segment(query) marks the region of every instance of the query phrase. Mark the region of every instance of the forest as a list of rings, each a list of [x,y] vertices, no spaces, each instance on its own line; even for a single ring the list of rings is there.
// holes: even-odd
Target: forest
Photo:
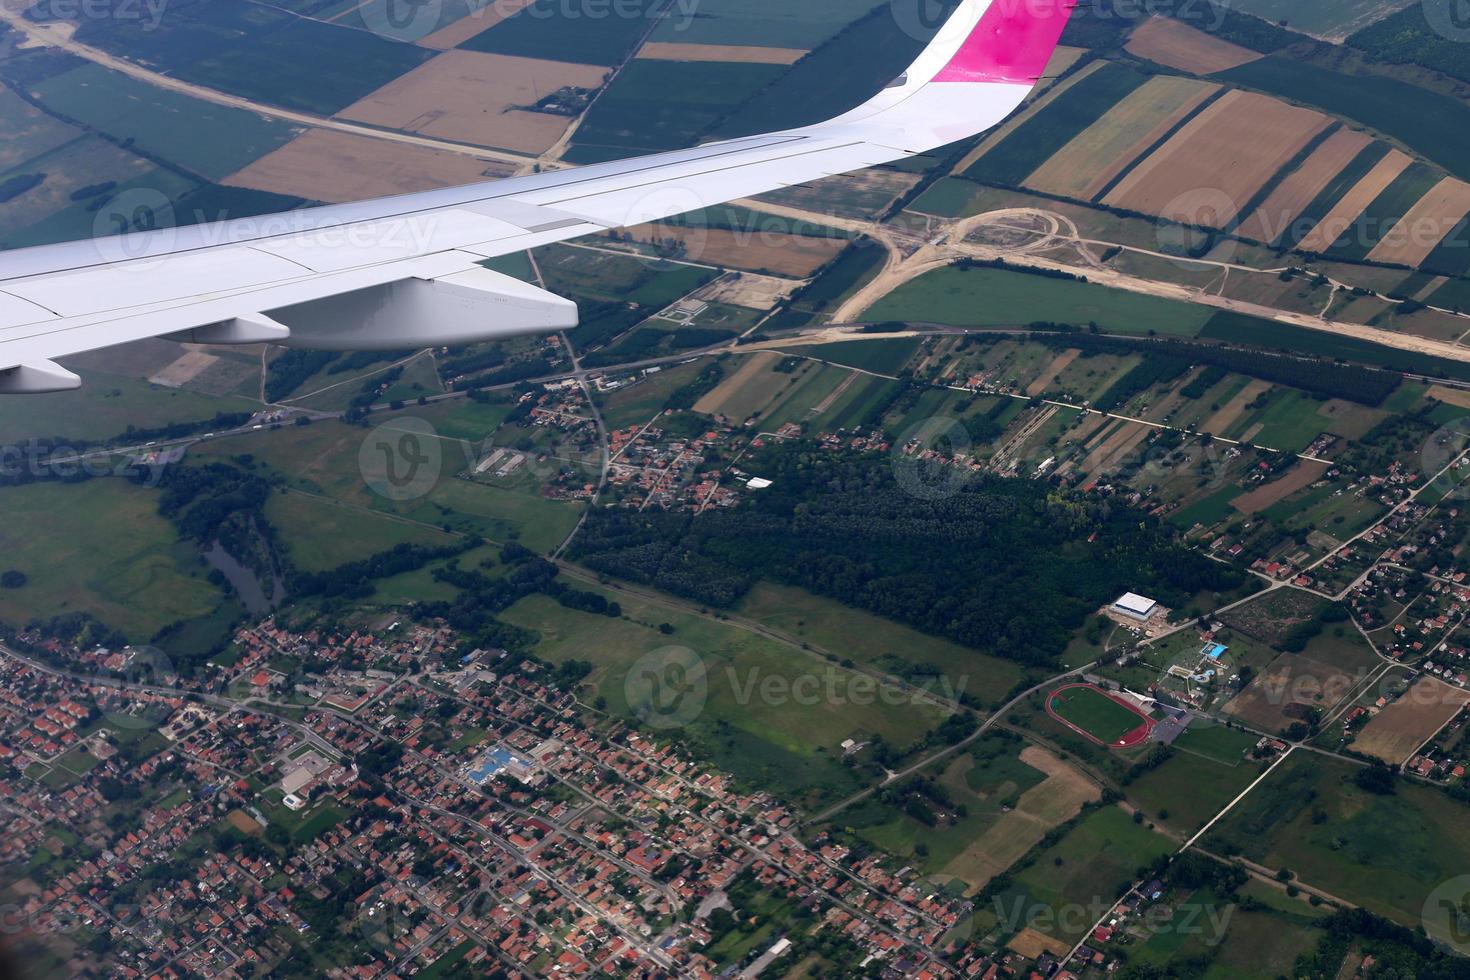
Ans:
[[[1199,591],[1225,591],[1240,585],[1241,573],[1188,550],[1160,523],[1119,501],[1087,499],[1035,481],[976,476],[935,493],[913,495],[902,486],[887,455],[822,453],[807,445],[785,445],[753,458],[747,467],[775,482],[730,510],[692,516],[602,508],[593,512],[578,541],[575,558],[589,567],[719,607],[733,606],[759,578],[793,585],[983,651],[1034,666],[1051,666],[1087,616],[1126,590],[1145,592],[1170,607],[1184,607]]]

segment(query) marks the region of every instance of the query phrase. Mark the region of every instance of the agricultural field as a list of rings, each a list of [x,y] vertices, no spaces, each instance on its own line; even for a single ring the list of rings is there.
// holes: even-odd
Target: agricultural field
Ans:
[[[815,48],[872,10],[872,5],[865,0],[819,0],[795,5],[775,0],[708,0],[700,4],[696,16],[677,16],[664,19],[651,35],[653,41],[726,45],[754,45],[809,49]]]
[[[615,67],[623,63],[646,33],[659,6],[654,0],[637,0],[620,8],[620,15],[614,17],[609,9],[603,8],[600,16],[592,16],[591,12],[549,0],[537,0],[507,18],[499,20],[458,46],[464,50],[509,55],[524,58],[558,60],[576,64]]]
[[[1355,751],[1380,759],[1390,765],[1400,765],[1407,761],[1416,751],[1459,713],[1470,700],[1470,692],[1426,675],[1419,678],[1397,699],[1380,710],[1358,734],[1353,743]]]
[[[711,228],[692,228],[679,224],[640,225],[625,230],[634,240],[647,243],[672,238],[686,242],[685,260],[716,265],[728,269],[740,269],[799,279],[809,277],[835,258],[847,246],[847,239],[835,236],[821,237],[770,231]]]
[[[813,645],[816,649],[894,674],[919,676],[938,675],[937,690],[948,688],[955,694],[965,693],[986,705],[1001,704],[1022,678],[1020,666],[914,630],[793,587],[759,581],[736,608],[737,613]]]
[[[1370,261],[1419,267],[1462,221],[1470,210],[1470,184],[1446,176],[1408,208],[1400,220],[1386,231],[1365,258]]]
[[[636,709],[628,703],[631,673],[644,656],[675,646],[691,652],[707,697],[680,731],[717,765],[756,785],[768,786],[808,808],[833,800],[861,786],[857,776],[841,764],[843,739],[866,741],[879,734],[893,746],[904,747],[942,721],[941,711],[896,691],[889,698],[872,689],[871,679],[813,657],[804,657],[785,645],[747,631],[631,597],[614,590],[603,593],[620,604],[625,616],[615,619],[569,609],[542,595],[524,598],[502,615],[507,622],[539,632],[535,654],[557,663],[573,659],[592,662],[594,669],[585,682],[607,700],[609,712],[626,715]],[[822,689],[840,692],[837,697],[797,703],[790,684],[800,677],[813,677]],[[760,692],[778,687],[793,694],[766,698]],[[672,625],[672,635],[658,630],[660,622]]]
[[[15,624],[71,613],[88,613],[139,642],[150,640],[159,630],[177,621],[207,617],[225,598],[207,578],[208,569],[194,545],[178,542],[175,527],[157,514],[158,492],[120,479],[97,478],[74,484],[43,483],[0,489],[6,520],[0,528],[5,568],[21,571],[28,579],[20,589],[0,589],[0,618]]]
[[[1252,680],[1250,684],[1225,707],[1225,713],[1259,730],[1279,732],[1298,722],[1306,723],[1338,706],[1379,660],[1367,643],[1355,631],[1349,636],[1346,629],[1339,624],[1312,641],[1299,653],[1285,653]],[[1344,636],[1333,635],[1340,629]]]
[[[886,212],[896,201],[915,186],[920,178],[916,175],[883,168],[873,168],[853,173],[838,175],[784,188],[758,196],[752,200],[806,210],[818,215],[824,214],[857,219],[874,219]]]
[[[1125,47],[1129,53],[1156,63],[1198,75],[1206,75],[1230,69],[1257,59],[1260,54],[1188,25],[1176,18],[1167,16],[1153,16],[1146,19],[1131,32]]]
[[[1261,766],[1247,759],[1245,753],[1256,743],[1256,737],[1221,727],[1192,727],[1175,742],[1173,754],[1163,763],[1136,778],[1123,789],[1127,798],[1145,812],[1149,819],[1176,833],[1193,834],[1260,775]]]
[[[1460,832],[1470,811],[1438,789],[1400,781],[1393,795],[1374,794],[1357,786],[1352,779],[1360,766],[1312,753],[1299,752],[1284,762],[1204,839],[1206,849],[1224,854],[1238,853],[1270,868],[1288,867],[1301,881],[1413,928],[1421,925],[1426,898],[1437,885],[1463,872],[1470,863],[1470,846]]]
[[[1215,78],[1260,90],[1318,108],[1341,118],[1356,121],[1400,142],[1458,178],[1470,180],[1470,106],[1454,98],[1400,80],[1376,74],[1351,75],[1278,55],[1269,56],[1216,74]],[[1404,105],[1416,105],[1415,112],[1403,112]]]
[[[508,167],[465,155],[336,131],[313,129],[229,176],[224,185],[298,196],[323,203],[336,203],[472,183],[509,174]]]
[[[1294,31],[1305,33],[1328,41],[1339,42],[1367,26],[1389,15],[1392,11],[1405,5],[1406,0],[1317,0],[1305,3],[1282,0],[1242,0],[1237,9],[1275,24],[1280,23]]]
[[[390,515],[350,508],[334,500],[297,493],[283,493],[271,496],[264,509],[266,517],[279,533],[279,539],[293,564],[301,570],[311,572],[327,570],[390,549],[402,542],[437,547],[452,545],[455,539],[439,530],[393,519]]]
[[[1133,821],[1120,806],[1104,806],[1088,814],[1058,841],[1039,853],[1028,866],[1014,874],[1012,886],[996,897],[996,909],[1034,912],[1039,922],[1034,927],[1066,948],[1087,934],[1099,913],[1153,860],[1175,849],[1171,840]]]
[[[984,153],[965,171],[965,176],[988,183],[1018,185],[1111,108],[1148,81],[1149,77],[1117,64],[1107,63],[1086,75],[1085,80],[1053,89],[1050,98],[1043,97],[1025,121],[1011,131],[999,130],[986,141]],[[1072,79],[1082,79],[1080,71]]]
[[[1316,147],[1293,169],[1285,175],[1260,205],[1245,216],[1236,229],[1237,234],[1265,243],[1280,242],[1298,220],[1319,221],[1336,198],[1333,194],[1323,195],[1336,178],[1363,156],[1372,142],[1368,135],[1340,126],[1324,141]]]
[[[866,311],[864,318],[871,321],[909,321],[973,327],[998,326],[1021,326],[1038,321],[1085,325],[1094,321],[1107,332],[1185,336],[1196,336],[1210,317],[1209,311],[1196,305],[1112,289],[1091,283],[1043,279],[1029,273],[1006,269],[949,267],[930,272],[901,286]]]
[[[587,113],[575,133],[567,159],[573,162],[589,162],[693,145],[734,106],[766,86],[784,71],[784,66],[756,63],[635,60],[624,68]]]
[[[1174,76],[1156,76],[1126,96],[1074,139],[1026,177],[1024,186],[1048,193],[1090,201],[1116,181],[1118,177],[1219,91],[1219,86]]]
[[[64,443],[80,444],[105,441],[124,435],[130,427],[144,429],[213,418],[217,412],[239,412],[260,408],[259,403],[236,397],[210,397],[189,388],[165,388],[145,380],[174,359],[169,351],[182,349],[178,345],[159,340],[116,348],[105,353],[89,354],[73,360],[72,367],[86,376],[88,382],[76,390],[52,394],[43,399],[9,400],[0,401],[0,441],[17,446],[34,437],[56,437]]]
[[[726,138],[798,127],[838,116],[872,96],[908,68],[923,47],[924,39],[894,28],[896,18],[904,15],[893,6],[879,6],[863,12],[863,16],[801,58],[774,82],[745,103],[715,129],[713,137]],[[787,48],[748,49],[723,45],[678,45],[702,50],[753,51],[744,61],[774,61],[775,57],[761,56],[764,52],[787,52]],[[920,0],[896,0],[897,4],[915,4]]]
[[[184,168],[210,180],[219,180],[283,145],[299,133],[293,126],[246,111],[212,104],[153,86],[124,74],[93,64],[84,64],[72,70],[37,82],[29,92],[46,109]]]
[[[896,806],[866,803],[842,813],[837,821],[877,847],[917,862],[928,874],[940,880],[956,880],[964,891],[973,894],[1011,866],[1053,829],[1076,815],[1083,805],[1099,800],[1100,789],[1079,771],[1051,753],[1032,745],[1019,748],[1016,739],[993,737],[982,740],[954,758],[935,778],[949,802],[936,808],[945,814],[944,822],[931,827]]]
[[[1326,252],[1330,257],[1350,261],[1364,258],[1386,239],[1393,245],[1397,240],[1389,237],[1398,222],[1443,179],[1443,175],[1423,164],[1411,163],[1395,176],[1360,212]],[[1360,187],[1376,186],[1367,180]],[[1354,196],[1360,188],[1355,188],[1350,197]]]
[[[1196,225],[1227,227],[1276,173],[1332,123],[1326,116],[1259,95],[1231,90],[1192,118],[1173,136],[1130,171],[1102,199],[1110,205]],[[1209,200],[1203,200],[1199,188],[1209,188]]]
[[[199,3],[173,9],[155,24],[147,18],[99,17],[81,19],[75,39],[181,79],[272,105],[328,116],[434,56],[430,50],[385,39],[370,31],[329,24],[263,5]]]
[[[350,508],[366,509],[464,533],[476,533],[496,542],[515,538],[532,550],[548,551],[560,544],[578,520],[583,504],[542,498],[530,476],[517,485],[501,488],[456,477],[475,457],[476,446],[454,440],[432,440],[441,449],[438,476],[420,497],[394,502],[372,491],[368,481],[381,476],[376,459],[359,457],[367,434],[358,427],[328,420],[304,427],[291,427],[258,439],[220,439],[198,448],[190,458],[229,457],[249,452],[253,469],[267,475],[281,475],[289,487],[330,498]],[[517,441],[526,430],[511,428],[496,433],[496,444]],[[434,410],[421,409],[413,414],[433,424]],[[407,416],[399,414],[378,420],[390,425]]]
[[[605,68],[468,51],[447,51],[344,109],[339,117],[430,136],[538,155],[551,147],[574,121],[571,116],[526,110],[545,97],[563,88],[594,90],[601,88],[606,72]]]

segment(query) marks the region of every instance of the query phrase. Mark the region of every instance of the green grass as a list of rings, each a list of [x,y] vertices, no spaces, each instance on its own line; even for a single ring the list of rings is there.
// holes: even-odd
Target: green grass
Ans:
[[[348,508],[325,498],[277,493],[266,502],[266,517],[277,529],[293,564],[305,571],[322,571],[365,558],[404,542],[442,548],[455,540],[442,532],[395,520],[388,515]]]
[[[1470,365],[1385,346],[1337,334],[1221,311],[1210,318],[1199,333],[1203,337],[1298,354],[1317,355],[1395,370],[1470,380]]]
[[[139,377],[87,371],[87,384],[76,390],[51,394],[35,399],[7,399],[0,403],[0,440],[8,444],[21,444],[31,438],[58,438],[64,443],[99,442],[123,435],[130,426],[145,430],[177,422],[210,419],[218,412],[248,411],[252,406],[246,400],[232,397],[214,398],[186,389],[170,389],[150,384]],[[150,365],[139,364],[140,372],[149,372],[167,363],[166,359]]]
[[[1193,834],[1259,776],[1260,765],[1247,763],[1240,757],[1229,763],[1178,750],[1168,761],[1135,779],[1124,790],[1127,797],[1147,814],[1148,818],[1177,833]]]
[[[1120,807],[1106,806],[1091,812],[1059,841],[1039,853],[1029,866],[1015,875],[1013,888],[996,899],[999,907],[1008,912],[1016,908],[1041,914],[1035,925],[1043,932],[1070,943],[1079,939],[1092,927],[1095,917],[1085,911],[1095,905],[1102,911],[1134,880],[1139,870],[1155,859],[1174,850],[1170,840],[1134,822]],[[1050,916],[1056,917],[1049,927],[1043,928]],[[1086,908],[1076,910],[1076,902]]]
[[[863,318],[877,322],[893,320],[976,327],[999,326],[1024,326],[1039,320],[1083,326],[1095,321],[1105,332],[1195,337],[1210,317],[1209,311],[1196,305],[1112,289],[1096,284],[1047,278],[1010,269],[948,267],[930,272],[901,286],[873,306]]]
[[[815,48],[847,25],[869,13],[874,7],[868,0],[807,0],[799,5],[777,0],[703,0],[693,16],[679,15],[667,17],[654,32],[652,39],[665,42]]]
[[[176,544],[176,529],[157,514],[157,493],[120,480],[96,479],[76,484],[38,484],[0,489],[0,507],[7,518],[0,525],[0,543],[5,567],[23,571],[29,580],[23,588],[0,590],[0,618],[21,626],[32,619],[84,611],[137,640],[147,640],[162,627],[179,620],[206,616],[219,604],[222,595],[208,580],[191,547]]]
[[[890,338],[878,340],[843,341],[801,348],[801,352],[831,363],[890,376],[899,374],[921,344],[919,338]]]
[[[1470,809],[1436,789],[1400,780],[1395,795],[1375,795],[1358,788],[1351,779],[1359,767],[1313,753],[1300,752],[1285,762],[1212,831],[1204,845],[1215,851],[1237,851],[1269,868],[1289,867],[1304,882],[1411,927],[1419,926],[1426,898],[1438,884],[1463,872],[1470,863],[1470,844],[1460,831],[1470,817]]]
[[[1093,688],[1078,687],[1047,696],[1051,709],[1062,718],[1081,728],[1106,744],[1113,743],[1142,724],[1141,718],[1112,698]]]
[[[931,668],[952,686],[988,704],[999,704],[1023,676],[1017,665],[917,631],[796,588],[762,582],[753,587],[736,609],[740,613],[838,656],[893,672],[905,665],[923,670]]]
[[[554,662],[588,661],[596,668],[588,681],[605,700],[611,713],[630,717],[629,685],[640,658],[674,646],[690,650],[702,666],[709,696],[687,725],[676,730],[718,766],[805,807],[833,801],[863,785],[854,773],[842,765],[840,743],[849,736],[863,740],[880,733],[892,746],[904,747],[942,720],[939,710],[894,692],[899,703],[860,703],[859,689],[870,683],[857,675],[759,635],[614,590],[602,590],[621,604],[625,618],[612,619],[571,610],[540,594],[523,599],[502,615],[504,620],[537,632],[541,637],[534,653]],[[820,685],[820,697],[800,699],[780,693],[798,677],[811,677]],[[662,622],[673,626],[674,632],[666,636],[656,628]]]
[[[374,492],[364,478],[358,454],[368,433],[357,427],[335,422],[321,422],[305,427],[289,427],[248,440],[219,440],[196,453],[202,458],[250,453],[258,470],[282,475],[291,487],[327,496],[356,508],[365,508],[499,541],[515,538],[534,550],[547,551],[559,544],[576,524],[582,504],[540,497],[537,478],[530,474],[506,488],[462,479],[456,475],[475,457],[459,441],[438,441],[442,453],[438,479],[426,488],[425,496],[394,502]],[[454,410],[437,407],[413,410],[412,414],[430,421]],[[519,438],[524,430],[511,429],[501,444]],[[406,415],[374,416],[375,421],[388,422]]]
[[[1052,99],[1025,123],[1004,137],[966,171],[965,176],[984,182],[1016,186],[1107,111],[1148,80],[1148,76],[1117,64],[1109,63],[1093,73],[1081,84],[1072,86]]]
[[[298,131],[288,124],[244,110],[217,106],[151,85],[95,64],[86,64],[40,83],[32,92],[43,106],[120,140],[130,140],[138,149],[176,164],[212,180],[221,180],[292,139]]]
[[[934,183],[909,206],[908,210],[950,218],[955,218],[971,214],[976,199],[984,190],[973,182],[953,177],[945,177]]]
[[[468,50],[613,67],[621,64],[651,25],[650,19],[660,6],[655,0],[639,0],[616,7],[591,8],[558,3],[553,0],[537,0],[537,2],[475,36],[459,47]]]
[[[713,136],[723,138],[777,131],[821,122],[853,108],[902,73],[924,47],[925,40],[893,27],[898,11],[889,4],[882,4],[801,60],[719,126]],[[809,4],[783,6],[783,10],[801,10]]]
[[[1208,527],[1225,520],[1236,513],[1229,503],[1241,494],[1242,489],[1234,484],[1213,491],[1197,500],[1168,515],[1169,522],[1180,529],[1187,531],[1197,524]]]
[[[743,63],[684,62],[639,59],[630,63],[589,111],[575,134],[571,159],[583,162],[656,150],[681,148],[691,145],[733,107],[761,90],[785,70],[783,66]]]

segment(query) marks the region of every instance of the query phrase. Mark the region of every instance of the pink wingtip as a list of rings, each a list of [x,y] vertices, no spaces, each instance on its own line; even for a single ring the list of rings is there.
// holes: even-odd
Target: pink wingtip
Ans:
[[[1071,0],[992,0],[991,4],[949,63],[933,78],[937,82],[998,82],[1031,83],[1040,77],[1057,46],[1071,11],[1077,4]]]

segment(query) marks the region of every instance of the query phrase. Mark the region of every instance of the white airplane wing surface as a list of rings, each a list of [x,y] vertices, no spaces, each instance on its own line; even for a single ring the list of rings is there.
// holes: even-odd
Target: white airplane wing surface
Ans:
[[[0,392],[36,392],[75,388],[81,380],[54,359],[153,337],[208,343],[272,343],[322,349],[390,349],[466,343],[575,326],[576,304],[481,266],[485,259],[591,233],[653,221],[744,197],[912,156],[985,131],[1021,105],[1053,53],[1072,6],[1071,0],[965,0],[905,74],[873,98],[845,115],[807,127],[619,161],[368,201],[0,253]]]

